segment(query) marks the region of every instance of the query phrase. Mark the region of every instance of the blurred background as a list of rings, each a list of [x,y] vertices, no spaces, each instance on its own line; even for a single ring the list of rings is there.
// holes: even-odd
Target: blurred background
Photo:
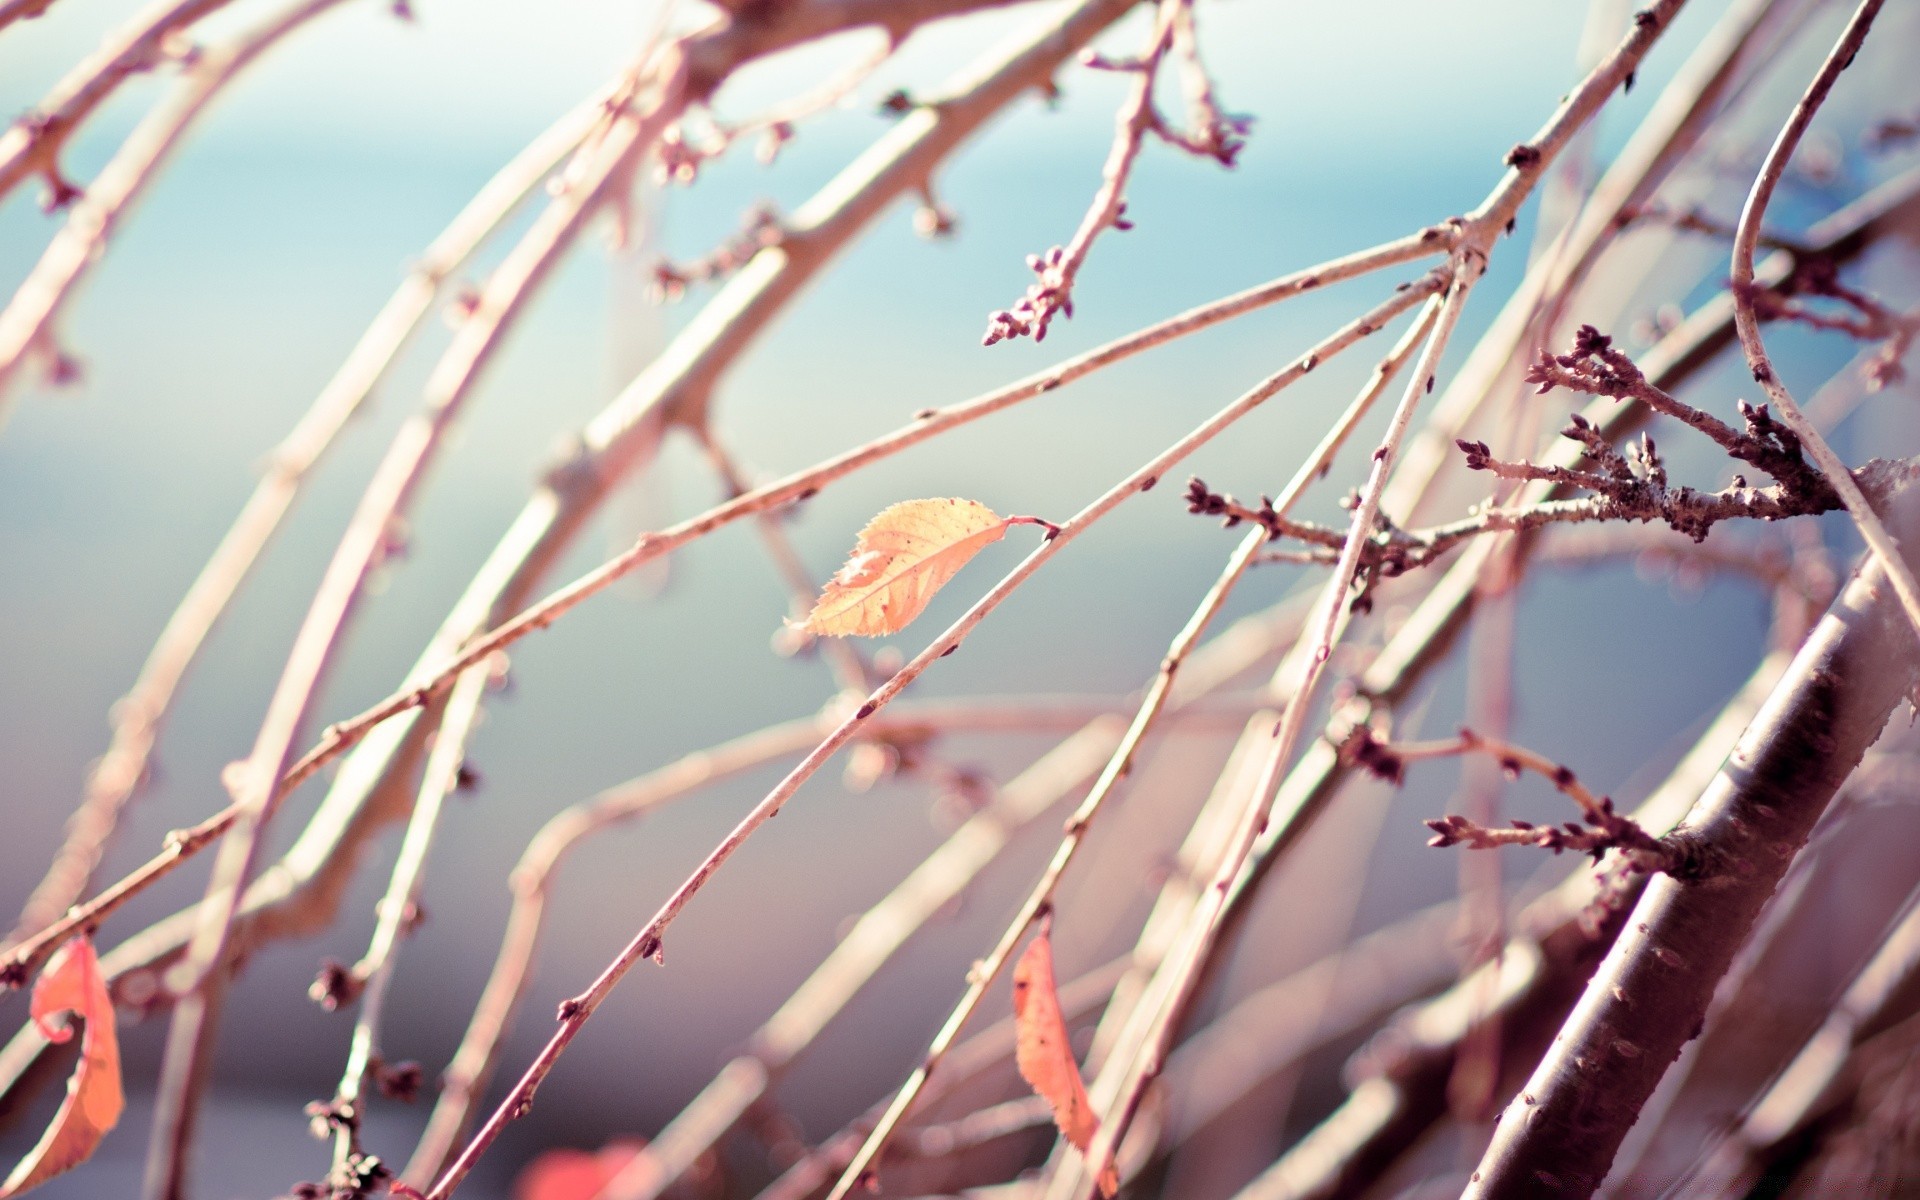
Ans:
[[[27,388],[0,439],[0,906],[16,911],[40,876],[121,697],[163,622],[250,490],[265,452],[289,429],[416,255],[502,162],[631,59],[655,14],[643,0],[419,0],[409,21],[372,2],[342,5],[272,51],[224,97],[115,239],[58,334],[82,368],[76,383]],[[902,204],[836,262],[731,373],[713,402],[717,431],[762,479],[795,470],[904,422],[1186,307],[1473,207],[1574,80],[1587,5],[1520,0],[1366,0],[1346,5],[1218,0],[1199,6],[1201,41],[1228,110],[1257,118],[1235,171],[1149,144],[1128,194],[1133,231],[1100,239],[1066,320],[1044,342],[979,346],[986,316],[1025,290],[1024,256],[1067,240],[1097,185],[1124,79],[1069,66],[1054,102],[1019,101],[943,167],[937,193],[959,222],[951,238],[920,238]],[[472,747],[481,786],[454,802],[427,876],[424,926],[403,946],[385,1043],[434,1075],[444,1066],[491,966],[509,903],[506,875],[532,835],[560,807],[706,745],[817,710],[836,687],[819,658],[775,653],[787,596],[745,522],[675,554],[669,573],[598,598],[520,646]],[[1054,6],[1040,3],[953,21],[916,37],[845,105],[808,120],[771,167],[740,146],[688,188],[645,189],[639,245],[585,238],[508,339],[418,501],[403,557],[386,567],[319,705],[323,722],[356,712],[391,691],[566,441],[693,315],[712,288],[657,306],[647,295],[654,261],[703,254],[763,201],[789,212],[890,125],[877,102],[896,86],[923,93]],[[462,1195],[507,1196],[512,1174],[540,1149],[653,1133],[688,1101],[869,905],[940,840],[954,813],[915,777],[850,791],[830,768],[733,860],[674,928],[664,968],[639,970],[603,1009]],[[955,495],[1060,521],[1385,289],[1380,275],[1243,318],[889,459],[826,490],[789,527],[816,579],[836,569],[866,517],[899,498]],[[1748,672],[1767,638],[1768,599],[1744,581],[1653,576],[1624,564],[1532,575],[1522,600],[1514,734],[1624,801],[1643,796]],[[1186,512],[1176,485],[1134,499],[1038,576],[911,694],[1128,696],[1142,687],[1237,538]],[[292,635],[344,522],[448,333],[433,324],[331,453],[189,679],[102,879],[146,859],[166,833],[224,805],[220,768],[246,754]],[[330,934],[269,949],[247,965],[228,1003],[196,1179],[209,1200],[272,1195],[327,1168],[300,1109],[333,1093],[352,1022],[304,999],[320,960],[361,955],[397,839],[383,839]],[[1324,848],[1303,854],[1263,895],[1222,995],[1241,994],[1459,886],[1455,856],[1425,849],[1419,818],[1448,810],[1459,770],[1436,763],[1398,792],[1361,785]],[[779,1087],[784,1108],[814,1138],[838,1128],[903,1079],[1058,837],[1044,819],[888,966]],[[652,819],[600,835],[564,868],[530,998],[501,1062],[510,1081],[546,1039],[554,1003],[584,987],[686,872],[782,772],[777,768],[709,788]],[[1057,939],[1064,975],[1122,952],[1235,731],[1231,722],[1168,735],[1065,890]],[[1190,461],[1191,473],[1248,498],[1281,485],[1377,356],[1372,347],[1328,365]],[[1890,24],[1822,119],[1832,170],[1791,179],[1775,214],[1800,227],[1903,165],[1861,154],[1853,137],[1882,111],[1903,33]],[[0,38],[0,112],[23,112],[136,5],[118,0],[64,0]],[[699,454],[675,440],[654,473],[628,488],[552,577],[571,579],[646,529],[704,509],[724,494]],[[134,1195],[164,1020],[124,1025],[131,1109],[91,1167],[44,1189],[48,1198]],[[1694,184],[1730,220],[1764,142],[1845,14],[1829,5],[1754,109],[1746,156]],[[858,59],[874,42],[850,36],[756,65],[718,96],[719,113],[745,117]],[[1596,133],[1601,157],[1614,151],[1722,5],[1690,6]],[[911,655],[1030,548],[1030,530],[1014,529],[893,642]],[[1911,383],[1875,399],[1838,437],[1851,458],[1915,451]],[[87,180],[161,89],[136,79],[67,150],[68,173]],[[21,279],[58,225],[22,187],[0,209],[0,280]],[[1003,780],[1051,744],[1044,734],[943,742],[950,758]],[[192,866],[113,918],[103,946],[200,896],[206,867]],[[1419,731],[1449,733],[1462,717],[1463,668],[1450,662],[1409,711]],[[1723,277],[1725,246],[1704,238],[1676,250],[1667,301]],[[425,1111],[375,1100],[369,1148],[403,1158]],[[1532,208],[1465,323],[1477,335],[1523,264]],[[1266,567],[1240,588],[1229,617],[1267,606],[1303,579],[1299,567]],[[1783,334],[1810,379],[1833,373],[1852,348]],[[1365,456],[1350,451],[1302,512],[1326,520]],[[1689,393],[1730,413],[1738,371],[1709,371]],[[1549,788],[1510,788],[1516,815],[1565,816]],[[276,824],[276,848],[296,834],[323,788],[310,784]],[[1146,28],[1139,11],[1098,43],[1125,55]],[[209,31],[244,29],[268,10],[238,2]],[[9,1160],[37,1136],[37,1117],[0,1136]],[[1912,271],[1911,253],[1868,265],[1892,278]],[[1516,883],[1542,864],[1508,855]]]

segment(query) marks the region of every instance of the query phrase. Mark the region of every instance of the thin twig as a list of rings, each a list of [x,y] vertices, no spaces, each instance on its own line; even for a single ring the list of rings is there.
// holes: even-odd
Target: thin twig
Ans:
[[[1714,118],[1741,93],[1774,57],[1802,20],[1807,0],[1737,0],[1698,44],[1600,180],[1555,255],[1532,265],[1506,304],[1440,396],[1431,426],[1412,439],[1385,506],[1389,512],[1416,515],[1408,497],[1427,494],[1452,453],[1453,441],[1480,419],[1482,407],[1507,394],[1506,387],[1531,357],[1537,340],[1550,338],[1562,312],[1577,301],[1590,308],[1594,302],[1583,295],[1595,265],[1620,237],[1625,216],[1645,201],[1699,142]]]
[[[1190,0],[1158,0],[1151,35],[1142,57],[1121,67],[1135,74],[1134,83],[1116,118],[1116,130],[1094,199],[1068,244],[1029,258],[1029,267],[1039,278],[1013,308],[992,313],[982,343],[989,346],[1010,338],[1032,336],[1036,342],[1043,340],[1055,315],[1071,318],[1073,311],[1072,288],[1097,236],[1107,228],[1126,229],[1124,193],[1135,162],[1155,118],[1153,93],[1162,61],[1172,44],[1175,16]]]
[[[346,1064],[325,1118],[333,1127],[335,1142],[333,1162],[328,1178],[337,1191],[351,1187],[365,1172],[367,1157],[358,1135],[365,1118],[364,1089],[369,1077],[386,1066],[379,1036],[400,940],[413,922],[426,861],[446,798],[459,786],[464,763],[464,741],[468,730],[450,721],[442,728],[449,731],[429,756],[389,885],[377,908],[378,920],[367,952],[352,969],[352,977],[363,989]],[[484,664],[471,669],[456,682],[449,707],[452,712],[465,714],[470,722],[478,706],[467,701],[487,687],[490,673]]]
[[[1736,329],[1752,373],[1768,395],[1780,417],[1797,436],[1846,507],[1870,549],[1882,565],[1914,629],[1920,632],[1920,584],[1907,566],[1891,536],[1841,460],[1815,426],[1807,420],[1780,377],[1765,348],[1754,303],[1754,255],[1765,213],[1776,187],[1809,124],[1842,73],[1858,53],[1884,0],[1862,0],[1834,47],[1774,141],[1742,209],[1734,244],[1731,277]]]

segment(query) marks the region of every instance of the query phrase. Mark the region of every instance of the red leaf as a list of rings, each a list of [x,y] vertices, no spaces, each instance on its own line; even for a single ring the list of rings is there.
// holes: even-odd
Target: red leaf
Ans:
[[[610,1143],[598,1151],[559,1149],[546,1152],[533,1159],[516,1177],[513,1200],[594,1200],[615,1177],[641,1153],[647,1143],[638,1139],[621,1139]]]
[[[1099,1126],[1074,1058],[1056,984],[1050,940],[1050,921],[1043,920],[1041,928],[1022,956],[1013,974],[1013,1001],[1017,1030],[1016,1059],[1021,1076],[1051,1105],[1057,1126],[1068,1141],[1085,1155]],[[1120,1183],[1115,1167],[1109,1162],[1099,1175],[1099,1186],[1104,1196],[1113,1197]]]
[[[62,1043],[72,1038],[71,1027],[49,1024],[57,1013],[72,1012],[84,1020],[81,1055],[64,1100],[42,1138],[0,1187],[0,1200],[8,1200],[85,1161],[117,1121],[124,1105],[113,1005],[90,939],[81,935],[64,944],[48,962],[33,990],[30,1014],[41,1035],[51,1042]]]

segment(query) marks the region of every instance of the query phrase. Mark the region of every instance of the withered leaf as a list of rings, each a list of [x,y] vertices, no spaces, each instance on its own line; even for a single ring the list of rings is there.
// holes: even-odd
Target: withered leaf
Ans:
[[[84,1162],[118,1120],[124,1104],[113,1005],[90,940],[82,935],[64,944],[48,962],[33,990],[30,1014],[41,1035],[55,1044],[71,1039],[72,1028],[49,1023],[54,1014],[71,1011],[84,1019],[81,1055],[63,1101],[43,1137],[0,1187],[0,1200],[8,1200]]]
[[[1085,1155],[1099,1125],[1076,1064],[1057,991],[1050,940],[1050,920],[1043,919],[1040,930],[1020,958],[1013,976],[1013,1004],[1017,1028],[1016,1059],[1021,1076],[1052,1108],[1057,1126],[1067,1141]],[[1104,1196],[1113,1197],[1120,1182],[1115,1167],[1109,1162],[1097,1181]]]
[[[985,546],[1000,539],[1019,518],[1001,518],[985,506],[967,499],[943,498],[898,502],[875,516],[859,534],[851,557],[827,584],[801,628],[820,636],[882,636],[900,631],[924,610],[935,593]]]

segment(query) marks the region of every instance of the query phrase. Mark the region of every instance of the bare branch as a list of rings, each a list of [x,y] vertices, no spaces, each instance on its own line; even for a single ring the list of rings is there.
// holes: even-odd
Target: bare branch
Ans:
[[[1503,1119],[1466,1195],[1474,1199],[1537,1195],[1544,1184],[1564,1196],[1589,1196],[1600,1184],[1622,1139],[1675,1056],[1698,1029],[1714,988],[1812,826],[1920,672],[1913,634],[1877,565],[1855,580],[1797,654],[1793,665],[1692,812],[1686,832],[1698,868],[1685,878],[1662,875],[1651,882],[1630,919],[1630,930],[1608,953],[1574,1015]]]
[[[1777,136],[1744,205],[1734,245],[1731,279],[1737,332],[1750,369],[1789,428],[1803,442],[1819,468],[1840,497],[1874,555],[1881,562],[1914,628],[1920,632],[1920,587],[1870,503],[1856,485],[1841,459],[1806,419],[1769,358],[1759,332],[1759,319],[1753,302],[1754,253],[1764,215],[1779,180],[1814,115],[1864,41],[1884,0],[1862,0],[1836,45]]]
[[[1500,955],[1431,1000],[1413,1007],[1388,1024],[1350,1063],[1348,1099],[1237,1196],[1235,1200],[1321,1200],[1362,1195],[1449,1110],[1449,1082],[1460,1054],[1486,1030],[1497,1027],[1500,1043],[1497,1060],[1512,1069],[1533,1062],[1556,1031],[1618,929],[1626,906],[1645,884],[1644,874],[1614,881],[1604,869],[1578,872],[1521,912]],[[1765,658],[1668,777],[1632,815],[1643,826],[1663,832],[1675,824],[1709,781],[1788,666],[1788,654],[1776,653]]]
[[[78,199],[69,219],[0,314],[0,425],[10,410],[8,400],[36,347],[52,347],[53,322],[87,269],[101,256],[108,238],[205,108],[245,69],[282,38],[341,2],[337,0],[300,0],[278,16],[228,46],[199,55],[172,97],[143,120],[83,195],[60,175],[56,157],[68,130],[67,118],[44,114],[28,118],[0,136],[0,197],[20,177],[18,167],[30,166],[46,175],[60,207]],[[173,6],[123,49],[124,54],[151,42],[150,55],[175,30],[227,0],[194,0]],[[79,117],[105,94],[90,89],[114,87],[128,69],[106,68],[88,84],[78,84],[66,106]]]
[[[74,67],[34,109],[0,137],[0,198],[30,174],[40,174],[47,184],[47,208],[60,208],[78,198],[81,190],[66,179],[59,166],[59,155],[73,129],[130,77],[166,60],[169,40],[205,16],[225,6],[230,0],[156,0],[106,39],[98,50]],[[21,16],[38,16],[53,0],[26,0],[0,11],[0,26]]]
[[[564,116],[492,177],[429,247],[372,322],[298,424],[268,456],[265,475],[167,623],[128,694],[114,708],[112,742],[90,772],[84,796],[45,878],[31,895],[9,941],[13,944],[50,926],[81,899],[126,805],[145,781],[166,712],[188,668],[290,508],[306,478],[409,341],[451,277],[588,132],[603,110],[604,96],[599,95]]]

